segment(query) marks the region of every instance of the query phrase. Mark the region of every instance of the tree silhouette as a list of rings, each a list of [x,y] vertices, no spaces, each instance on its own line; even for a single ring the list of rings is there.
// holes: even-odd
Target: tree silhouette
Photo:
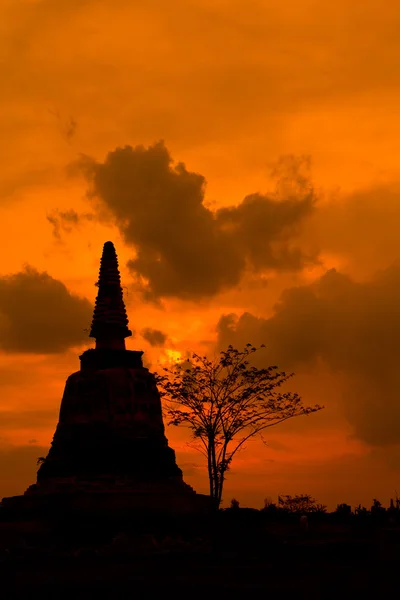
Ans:
[[[273,503],[271,497],[269,496],[264,499],[264,506],[261,510],[266,513],[269,513],[276,514],[279,509],[275,503]]]
[[[354,511],[357,516],[364,517],[368,516],[370,513],[367,508],[359,504],[355,509],[355,511]]]
[[[230,345],[218,358],[211,360],[193,353],[191,360],[178,363],[171,368],[164,368],[166,375],[156,375],[161,396],[167,399],[164,410],[169,419],[168,423],[176,426],[187,425],[198,444],[194,447],[206,456],[208,470],[210,495],[216,500],[216,506],[220,506],[225,477],[235,455],[249,439],[259,434],[265,429],[296,416],[309,414],[321,410],[322,406],[304,406],[298,394],[277,391],[293,374],[278,371],[276,365],[260,369],[250,364],[249,357],[259,349],[248,343],[242,352]]]
[[[240,504],[238,500],[236,498],[232,498],[230,505],[230,508],[235,510],[240,508]]]
[[[336,508],[335,513],[342,516],[349,516],[352,514],[352,510],[351,505],[349,505],[346,503],[339,503]]]
[[[297,495],[293,497],[289,495],[279,496],[278,502],[280,509],[290,513],[300,514],[301,513],[325,513],[327,508],[326,506],[318,503],[316,501],[312,496],[307,494]]]

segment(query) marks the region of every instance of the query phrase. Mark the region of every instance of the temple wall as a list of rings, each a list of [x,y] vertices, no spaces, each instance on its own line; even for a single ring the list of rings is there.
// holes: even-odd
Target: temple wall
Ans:
[[[145,368],[138,369],[114,368],[88,373],[77,372],[71,375],[67,381],[61,405],[59,422],[64,425],[76,423],[87,423],[100,422],[107,423],[114,429],[120,427],[131,430],[131,435],[140,437],[155,434],[164,435],[161,401],[153,378]]]
[[[74,475],[91,474],[96,478],[104,474],[134,474],[141,479],[155,478],[155,479],[176,477],[182,479],[182,473],[176,463],[175,453],[168,445],[163,422],[161,402],[154,376],[145,368],[114,367],[95,371],[87,370],[74,373],[67,380],[61,406],[59,420],[49,453],[38,472],[38,481],[58,477],[67,478]]]

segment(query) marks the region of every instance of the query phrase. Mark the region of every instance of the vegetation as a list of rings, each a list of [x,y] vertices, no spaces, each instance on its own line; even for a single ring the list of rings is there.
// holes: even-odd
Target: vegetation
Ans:
[[[355,506],[353,510],[351,505],[344,503],[338,504],[336,508],[333,512],[328,512],[326,505],[319,504],[311,495],[306,494],[291,496],[289,495],[279,496],[277,503],[273,503],[269,497],[264,500],[264,506],[261,510],[246,508],[242,508],[238,499],[232,498],[229,508],[223,510],[230,512],[230,511],[235,510],[258,512],[269,515],[269,517],[272,521],[276,518],[306,515],[325,518],[337,522],[345,521],[349,518],[362,521],[366,519],[370,522],[395,522],[400,524],[400,503],[396,498],[396,506],[391,498],[389,507],[385,508],[379,500],[373,499],[371,507],[369,509],[361,505]]]
[[[351,506],[345,503],[342,503],[337,505],[335,513],[338,515],[344,516],[348,516],[353,513],[352,512]]]
[[[325,513],[327,509],[326,505],[318,504],[312,496],[308,495],[296,495],[293,497],[289,495],[284,496],[279,496],[278,503],[281,509],[289,513],[299,514],[312,513]]]
[[[166,375],[156,377],[162,398],[166,398],[165,410],[169,424],[189,427],[196,443],[195,448],[205,455],[207,462],[210,496],[215,499],[216,506],[220,506],[226,473],[231,466],[234,457],[249,439],[260,434],[265,429],[297,416],[306,415],[321,410],[322,406],[305,406],[298,394],[279,390],[293,375],[281,371],[275,366],[260,369],[250,364],[250,356],[259,349],[248,343],[242,352],[231,346],[213,361],[193,353],[192,360],[178,363],[173,368],[165,368]]]

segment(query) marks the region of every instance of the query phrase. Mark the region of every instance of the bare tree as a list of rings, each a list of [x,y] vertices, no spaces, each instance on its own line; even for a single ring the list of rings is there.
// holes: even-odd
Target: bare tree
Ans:
[[[218,507],[221,503],[224,480],[236,453],[242,448],[246,441],[270,427],[296,416],[309,414],[321,410],[322,406],[304,406],[301,399],[296,393],[277,391],[293,375],[278,371],[276,366],[260,369],[250,364],[249,357],[259,349],[248,343],[242,352],[230,346],[213,361],[193,353],[191,360],[178,363],[171,368],[164,368],[166,375],[156,377],[160,393],[167,401],[164,408],[169,424],[176,426],[184,425],[188,427],[198,444],[194,447],[206,456],[208,470],[210,496],[214,498]]]

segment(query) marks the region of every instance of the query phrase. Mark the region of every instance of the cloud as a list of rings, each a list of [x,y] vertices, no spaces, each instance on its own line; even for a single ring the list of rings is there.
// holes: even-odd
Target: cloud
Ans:
[[[188,171],[183,163],[174,164],[168,150],[162,141],[146,148],[142,146],[118,148],[108,154],[103,164],[83,157],[82,168],[91,183],[90,196],[107,208],[118,226],[126,242],[135,248],[136,256],[127,263],[132,272],[141,282],[148,295],[154,298],[173,296],[185,299],[197,299],[214,295],[237,284],[246,268],[259,272],[273,269],[280,271],[301,269],[306,263],[315,261],[315,256],[308,256],[293,242],[303,219],[312,213],[316,199],[312,187],[304,183],[298,178],[282,199],[276,195],[249,194],[238,206],[225,207],[214,212],[204,204],[205,180],[202,175]],[[300,166],[291,160],[295,178]]]
[[[84,213],[80,214],[73,209],[62,211],[56,209],[46,216],[48,221],[53,227],[53,236],[59,240],[61,239],[61,232],[65,233],[69,233],[74,229],[72,228],[78,226],[85,221],[92,221],[95,219],[95,215],[90,213]]]
[[[373,172],[385,164],[398,136],[398,124],[394,118],[387,129],[387,115],[396,103],[397,78],[393,76],[400,55],[395,6],[390,6],[377,18],[375,0],[353,2],[351,10],[346,0],[316,8],[314,0],[292,1],[287,5],[256,3],[245,13],[241,4],[222,3],[179,2],[173,11],[163,0],[152,0],[139,10],[137,4],[123,0],[107,2],[73,0],[41,1],[15,0],[7,3],[6,16],[0,24],[0,51],[4,55],[1,126],[7,148],[2,165],[7,167],[15,177],[44,163],[61,164],[69,154],[69,144],[60,144],[60,136],[48,107],[56,107],[64,119],[70,114],[79,124],[79,139],[71,138],[86,152],[102,151],[123,134],[147,141],[162,136],[177,147],[200,152],[212,170],[217,165],[218,173],[231,176],[236,166],[241,169],[240,177],[246,177],[246,164],[252,164],[257,171],[265,168],[265,161],[294,141],[301,150],[317,144],[323,157],[332,156],[332,162],[358,167],[360,152],[365,157],[374,143],[390,149],[374,159]],[[104,81],[114,93],[104,95]],[[349,141],[357,144],[356,157]],[[329,152],[324,146],[329,138]]]
[[[390,183],[375,185],[366,189],[360,189],[345,195],[337,193],[327,201],[319,203],[317,208],[304,223],[301,233],[302,240],[307,240],[326,253],[339,257],[346,266],[346,270],[358,275],[371,275],[377,270],[385,267],[394,261],[400,259],[400,245],[398,232],[400,228],[400,184],[395,181]]]
[[[324,363],[339,377],[345,376],[345,386],[341,400],[344,414],[353,427],[356,435],[365,442],[382,446],[400,443],[400,376],[398,368],[400,355],[400,265],[395,265],[379,272],[367,282],[359,282],[332,269],[312,284],[287,289],[281,296],[270,318],[257,317],[249,313],[224,315],[220,319],[217,326],[219,348],[231,343],[239,348],[248,342],[255,344],[265,343],[267,347],[260,359],[271,364],[277,364],[285,370],[302,369]]]
[[[164,346],[167,339],[168,335],[160,330],[150,328],[146,328],[141,331],[142,338],[149,342],[151,346]]]
[[[65,285],[45,272],[39,272],[32,267],[26,266],[24,270],[15,274],[0,277],[0,348],[6,352],[21,353],[55,353],[64,352],[69,348],[83,343],[87,339],[88,333],[84,330],[89,327],[93,310],[90,302],[69,292]]]
[[[55,118],[58,125],[61,133],[69,143],[71,141],[77,130],[78,124],[74,118],[70,116],[66,119],[62,116],[58,110],[53,110],[49,109],[49,113]]]

